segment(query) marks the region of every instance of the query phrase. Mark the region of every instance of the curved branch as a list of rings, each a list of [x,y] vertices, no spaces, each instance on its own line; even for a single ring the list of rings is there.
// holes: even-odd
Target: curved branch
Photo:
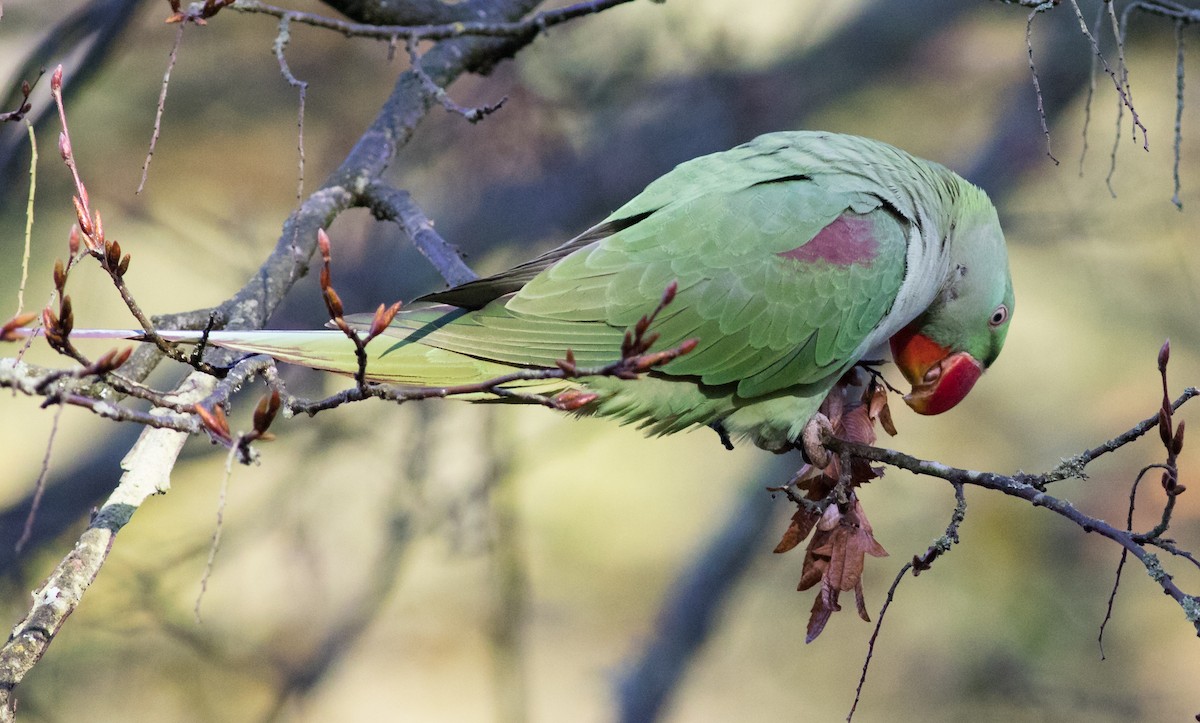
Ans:
[[[1045,491],[1048,484],[1072,476],[1082,476],[1083,467],[1100,455],[1117,449],[1139,438],[1159,421],[1157,416],[1137,425],[1115,438],[1064,462],[1059,468],[1040,475],[1019,474],[1010,475],[959,468],[919,458],[893,450],[863,445],[834,438],[827,441],[826,446],[835,452],[844,452],[858,458],[883,463],[921,475],[940,478],[956,486],[973,485],[1023,499],[1035,506],[1048,509],[1076,524],[1086,532],[1095,532],[1115,542],[1138,559],[1163,591],[1178,603],[1188,619],[1200,635],[1200,599],[1181,590],[1162,566],[1156,555],[1147,549],[1148,544],[1175,554],[1175,547],[1172,543],[1114,527],[1105,521],[1082,512],[1065,499],[1052,496]],[[1200,389],[1189,387],[1171,406],[1175,409],[1200,394]]]

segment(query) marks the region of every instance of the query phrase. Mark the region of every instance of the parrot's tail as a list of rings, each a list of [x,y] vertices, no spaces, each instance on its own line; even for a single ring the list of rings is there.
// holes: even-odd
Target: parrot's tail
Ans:
[[[435,326],[448,315],[427,308],[402,312],[388,329],[367,344],[366,380],[400,385],[437,388],[475,385],[519,372],[528,374],[530,368],[482,358],[425,344],[421,341],[429,325]],[[190,344],[204,342],[217,347],[248,354],[264,354],[282,362],[353,376],[360,368],[354,343],[339,329],[287,331],[283,330],[213,331],[206,335],[201,331],[158,330],[158,334],[167,341]],[[502,385],[506,388],[539,394],[551,394],[576,386],[567,379],[513,379]],[[70,333],[72,339],[121,339],[147,341],[142,330],[76,329]],[[372,316],[348,316],[348,321],[364,335]],[[454,396],[471,400],[496,399],[494,394],[479,393]],[[26,330],[25,335],[41,335],[39,330]]]

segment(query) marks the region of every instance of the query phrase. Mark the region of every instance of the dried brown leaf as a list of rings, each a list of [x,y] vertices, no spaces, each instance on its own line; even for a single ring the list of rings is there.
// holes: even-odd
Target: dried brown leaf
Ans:
[[[806,643],[810,643],[818,637],[823,630],[831,615],[841,609],[838,603],[838,591],[823,585],[814,602],[807,628]]]
[[[818,520],[818,516],[806,508],[800,508],[793,514],[791,522],[780,541],[774,549],[774,553],[783,553],[795,548],[806,539]]]
[[[860,618],[866,622],[871,622],[866,606],[865,598],[861,581],[854,589],[855,594],[856,608]]]

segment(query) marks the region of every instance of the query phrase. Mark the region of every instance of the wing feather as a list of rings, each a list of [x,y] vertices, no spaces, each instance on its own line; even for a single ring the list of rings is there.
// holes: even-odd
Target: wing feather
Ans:
[[[738,395],[753,397],[827,379],[849,367],[866,338],[887,314],[904,279],[907,242],[913,221],[866,184],[797,171],[795,159],[773,158],[778,149],[745,147],[677,168],[590,232],[536,260],[455,296],[455,289],[426,297],[461,305],[500,290],[481,310],[424,334],[420,343],[484,359],[525,366],[550,366],[571,348],[582,365],[616,360],[624,331],[656,306],[668,283],[678,282],[677,297],[651,329],[661,335],[654,349],[672,348],[690,337],[700,340],[694,352],[660,368],[661,374],[697,376],[707,385],[737,384]]]

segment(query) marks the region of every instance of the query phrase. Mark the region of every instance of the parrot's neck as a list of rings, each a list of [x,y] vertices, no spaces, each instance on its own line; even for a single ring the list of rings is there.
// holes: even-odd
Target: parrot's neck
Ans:
[[[932,219],[921,219],[922,223],[913,225],[907,249],[905,274],[901,287],[891,308],[876,328],[869,334],[851,357],[856,358],[886,358],[888,340],[926,310],[931,305],[945,282],[950,270],[950,249],[941,236],[930,232],[921,233],[921,229],[937,229],[944,225]]]

